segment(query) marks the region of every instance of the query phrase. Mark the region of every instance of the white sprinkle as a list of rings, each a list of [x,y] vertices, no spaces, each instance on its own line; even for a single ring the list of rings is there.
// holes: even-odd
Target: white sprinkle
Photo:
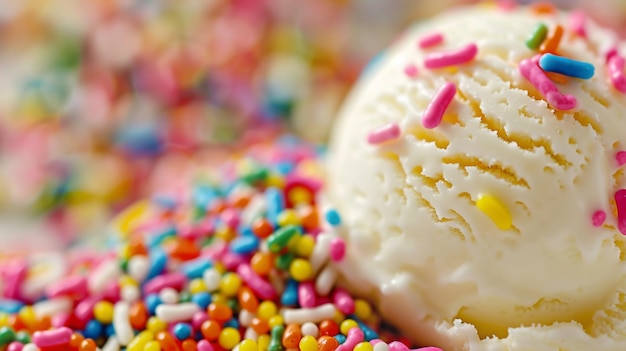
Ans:
[[[200,312],[200,307],[194,303],[180,303],[182,304],[170,305],[162,304],[157,306],[156,311],[156,316],[160,319],[167,323],[186,321],[191,319],[195,313]]]
[[[129,317],[129,304],[124,301],[118,301],[114,307],[113,326],[118,341],[121,346],[127,346],[134,337],[134,332],[130,324]]]
[[[316,244],[310,257],[309,260],[314,272],[318,272],[318,271],[329,258],[329,251],[330,243],[332,239],[331,235],[327,233],[321,233],[316,240]]]
[[[315,289],[317,293],[321,296],[325,296],[329,294],[333,287],[337,279],[338,274],[337,270],[333,264],[329,264],[319,273],[315,282]]]
[[[239,322],[242,326],[246,327],[250,326],[255,316],[256,315],[249,311],[248,310],[242,309],[239,314]]]
[[[318,323],[326,319],[331,319],[335,316],[336,310],[335,306],[331,303],[327,303],[314,308],[294,309],[287,309],[282,312],[283,318],[285,323],[288,324],[294,323],[297,324],[302,324],[306,322]]]
[[[140,297],[140,291],[138,287],[134,285],[130,284],[126,285],[121,288],[121,296],[122,300],[131,303],[137,301]]]
[[[311,322],[307,322],[301,325],[301,334],[304,336],[310,335],[317,339],[319,335],[319,330],[316,324],[315,324]]]
[[[175,289],[167,287],[162,289],[159,293],[159,297],[161,301],[165,304],[176,304],[179,300],[179,295],[178,293]]]
[[[241,217],[242,223],[246,224],[251,225],[254,220],[262,215],[266,210],[267,204],[265,196],[260,194],[256,194],[258,195],[254,195],[248,204],[242,212]]]
[[[58,255],[51,255],[30,264],[30,272],[36,272],[38,273],[28,275],[21,288],[22,295],[28,299],[37,300],[41,297],[47,287],[57,281],[66,276],[67,267],[63,258]]]
[[[73,305],[72,301],[68,298],[64,297],[59,297],[48,300],[44,300],[36,303],[32,306],[37,317],[40,318],[46,316],[50,317],[56,315],[63,313],[67,313],[71,312]]]
[[[36,345],[32,343],[27,343],[29,344],[25,344],[21,350],[24,351],[40,351],[40,350]]]
[[[149,271],[150,267],[150,263],[148,257],[141,255],[135,255],[129,260],[128,265],[128,272],[129,276],[133,278],[136,282],[141,283],[145,280]]]
[[[389,346],[387,343],[380,341],[382,342],[380,342],[373,346],[373,351],[389,351]]]
[[[254,340],[255,342],[258,338],[258,335],[255,330],[251,327],[248,327],[245,332],[244,336],[244,340],[247,339]]]
[[[221,274],[214,268],[210,268],[210,269],[205,270],[203,274],[203,280],[208,291],[212,292],[218,289],[219,287],[220,282],[221,278]]]
[[[103,292],[109,285],[112,282],[120,277],[122,273],[118,262],[114,259],[110,259],[104,262],[103,262],[97,266],[94,270],[88,277],[88,284],[89,290],[91,294],[99,294]]]
[[[118,341],[116,337],[115,336],[111,336],[103,346],[101,351],[120,351],[120,346]]]

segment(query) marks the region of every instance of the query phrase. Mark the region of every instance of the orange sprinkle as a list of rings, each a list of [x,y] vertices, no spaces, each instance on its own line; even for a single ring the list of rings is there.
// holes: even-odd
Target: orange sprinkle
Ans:
[[[545,1],[540,1],[531,5],[530,8],[533,13],[541,15],[550,15],[558,13],[555,7],[551,2]]]
[[[270,330],[270,326],[268,321],[256,317],[254,318],[253,318],[250,325],[253,330],[259,335],[267,334]]]
[[[128,251],[131,257],[137,255],[144,255],[144,256],[148,255],[148,251],[143,242],[139,241],[140,240],[135,240],[129,244],[129,251]]]
[[[177,259],[184,261],[190,260],[196,258],[200,255],[200,248],[193,241],[186,239],[180,238],[173,241],[168,245],[170,256]]]
[[[319,226],[319,218],[318,213],[314,206],[308,206],[299,211],[299,212],[302,225],[305,230],[311,230]]]
[[[147,320],[149,316],[147,309],[142,302],[136,302],[130,307],[129,312],[129,320],[131,325],[133,329],[140,330],[144,330]]]
[[[293,349],[297,348],[302,337],[301,331],[299,325],[295,324],[288,324],[283,334],[282,343],[285,348],[289,349]]]
[[[182,342],[182,347],[183,351],[196,351],[197,349],[197,343],[192,339],[187,339]]]
[[[85,339],[81,342],[79,350],[82,351],[96,351],[97,347],[96,343],[91,339]]]
[[[318,340],[318,351],[332,351],[336,350],[339,345],[339,342],[333,337],[325,335],[325,336],[320,337]]]
[[[75,349],[79,349],[80,346],[84,338],[81,334],[75,333],[73,333],[70,340],[70,346]]]
[[[241,307],[242,308],[252,313],[256,313],[259,304],[258,300],[256,296],[250,288],[246,286],[244,286],[239,289],[238,294],[238,300]]]
[[[231,204],[236,208],[242,209],[246,207],[249,203],[251,199],[250,195],[246,194],[236,194],[231,200]]]
[[[261,276],[267,276],[274,267],[274,263],[275,259],[271,253],[256,252],[253,256],[250,261],[252,270]]]
[[[217,340],[220,334],[222,328],[218,322],[213,320],[208,320],[204,322],[203,322],[200,329],[202,334],[206,340],[211,341]]]
[[[31,331],[42,331],[50,329],[52,325],[50,316],[44,316],[33,322],[30,327]]]
[[[166,332],[160,332],[155,336],[155,340],[160,344],[162,351],[180,351],[180,349],[176,342],[176,341],[172,335]]]
[[[262,239],[269,237],[273,232],[273,227],[271,223],[267,220],[262,218],[255,220],[252,226],[252,230],[256,236]]]
[[[556,54],[563,34],[563,28],[561,25],[557,25],[554,30],[549,37],[545,40],[540,49],[540,53],[551,53]]]
[[[560,74],[552,72],[545,72],[548,78],[554,82],[557,83],[561,84],[565,84],[568,83],[569,80],[568,80],[567,76]]]
[[[208,306],[207,311],[210,319],[220,322],[225,322],[231,319],[233,315],[232,311],[228,305],[220,303],[212,303]]]

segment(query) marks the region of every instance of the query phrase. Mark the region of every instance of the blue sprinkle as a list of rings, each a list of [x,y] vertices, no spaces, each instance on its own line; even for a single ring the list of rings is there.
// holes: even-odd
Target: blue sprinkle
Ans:
[[[150,294],[145,297],[145,303],[146,307],[150,313],[151,315],[155,315],[156,307],[163,303],[162,302],[160,298],[157,294]]]
[[[152,202],[153,202],[159,206],[163,207],[164,209],[171,210],[175,208],[176,208],[177,204],[176,200],[174,198],[164,195],[157,195],[152,198]]]
[[[594,74],[595,69],[593,65],[589,63],[575,60],[565,57],[547,53],[542,56],[539,61],[539,65],[544,71],[557,73],[572,77],[583,79],[590,79]]]
[[[233,318],[232,318],[224,324],[224,327],[231,327],[237,329],[239,329],[239,323],[237,319]]]
[[[240,254],[246,254],[251,253],[256,250],[259,244],[259,239],[255,236],[240,236],[231,241],[230,246],[230,250],[235,253]]]
[[[325,218],[327,222],[331,225],[335,227],[340,225],[341,223],[341,218],[338,212],[334,209],[329,209],[325,214]]]
[[[204,271],[212,267],[213,266],[212,262],[208,258],[200,257],[186,262],[181,266],[181,270],[184,275],[189,279],[193,279],[200,278],[203,276]]]
[[[338,334],[333,337],[340,343],[338,344],[343,344],[346,340],[346,336],[345,336],[342,334]]]
[[[19,301],[10,299],[0,299],[0,312],[8,313],[11,314],[19,312],[20,310],[24,305],[24,304]]]
[[[205,210],[210,206],[210,205],[218,196],[215,191],[211,188],[205,185],[195,185],[193,193],[193,201],[195,205]]]
[[[273,187],[268,187],[265,192],[267,203],[267,216],[270,221],[274,223],[280,213],[284,210],[285,206],[285,202],[281,190],[277,188]]]
[[[101,335],[103,331],[103,325],[99,322],[96,320],[91,320],[89,321],[88,321],[82,333],[84,337],[94,339],[98,339]]]
[[[146,156],[158,154],[162,149],[163,145],[163,141],[159,131],[155,128],[151,126],[139,126],[128,126],[117,131],[117,135],[115,137],[116,144],[133,154],[139,156],[147,155]]]
[[[199,292],[201,293],[197,293],[192,296],[191,301],[200,307],[200,308],[205,309],[209,306],[212,300],[212,299],[211,295],[207,292]]]
[[[166,267],[167,263],[167,256],[165,252],[161,248],[157,247],[150,251],[150,267],[147,275],[146,280],[149,280],[161,274]]]
[[[298,300],[298,295],[297,291],[298,287],[298,283],[294,280],[290,278],[287,282],[285,289],[281,297],[281,303],[286,306],[294,306],[297,304]]]
[[[105,335],[108,337],[115,335],[115,329],[113,325],[114,324],[110,324],[106,326],[105,331]]]
[[[286,175],[293,171],[296,165],[290,162],[279,162],[274,165],[274,168],[278,173],[282,175]]]
[[[192,328],[189,324],[185,323],[177,323],[173,328],[173,333],[176,338],[181,341],[186,339],[190,337],[192,333]]]
[[[148,235],[146,240],[149,247],[152,248],[156,247],[162,244],[163,241],[168,238],[176,236],[176,228],[172,226],[167,226],[169,227],[164,228],[160,231],[152,235]]]

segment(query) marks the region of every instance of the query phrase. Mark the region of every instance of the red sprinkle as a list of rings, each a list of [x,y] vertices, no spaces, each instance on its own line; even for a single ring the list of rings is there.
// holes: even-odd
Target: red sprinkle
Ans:
[[[456,88],[455,84],[451,82],[447,82],[438,90],[433,99],[427,108],[422,119],[422,124],[425,128],[430,129],[437,127],[441,122],[445,113],[456,93]]]
[[[367,140],[369,144],[380,144],[392,140],[399,138],[401,132],[399,126],[395,123],[391,123],[378,129],[373,131],[368,134]]]
[[[471,43],[461,48],[450,51],[432,53],[426,56],[424,63],[426,68],[433,69],[459,65],[472,61],[477,54],[478,50],[476,43]]]
[[[441,43],[442,43],[444,38],[442,34],[438,32],[434,33],[431,33],[426,35],[419,39],[418,44],[418,46],[422,49],[423,49],[435,46]]]
[[[622,234],[626,235],[626,189],[619,189],[614,195],[617,211],[617,225],[619,230]]]
[[[602,210],[597,210],[599,211],[595,211],[592,216],[592,222],[593,226],[597,227],[601,226],[604,222],[606,218],[606,212],[605,212]]]

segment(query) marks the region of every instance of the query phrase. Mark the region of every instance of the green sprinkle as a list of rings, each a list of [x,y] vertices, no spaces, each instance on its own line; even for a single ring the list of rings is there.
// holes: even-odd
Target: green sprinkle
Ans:
[[[287,245],[294,235],[299,234],[299,227],[292,225],[288,225],[277,230],[272,234],[268,237],[267,242],[270,252],[274,253],[278,253]]]
[[[8,344],[14,341],[16,336],[14,330],[8,327],[3,327],[1,328],[0,329],[0,346],[3,346]]]
[[[546,25],[542,23],[539,23],[535,28],[530,37],[526,40],[526,44],[528,48],[533,49],[533,50],[539,48],[541,44],[542,44],[546,37],[548,32],[548,29]]]
[[[24,331],[20,331],[16,333],[16,338],[15,336],[16,341],[23,343],[21,344],[26,344],[31,342],[31,340],[30,335],[26,332]]]
[[[277,257],[276,260],[275,264],[278,269],[283,271],[287,271],[288,270],[291,263],[295,258],[294,254],[289,252]]]
[[[261,167],[257,167],[241,177],[241,180],[249,184],[253,184],[266,180],[269,174],[269,172],[267,168]]]
[[[281,351],[283,350],[282,339],[284,332],[284,326],[280,325],[277,325],[272,328],[271,333],[271,337],[270,342],[268,346],[268,351]]]

